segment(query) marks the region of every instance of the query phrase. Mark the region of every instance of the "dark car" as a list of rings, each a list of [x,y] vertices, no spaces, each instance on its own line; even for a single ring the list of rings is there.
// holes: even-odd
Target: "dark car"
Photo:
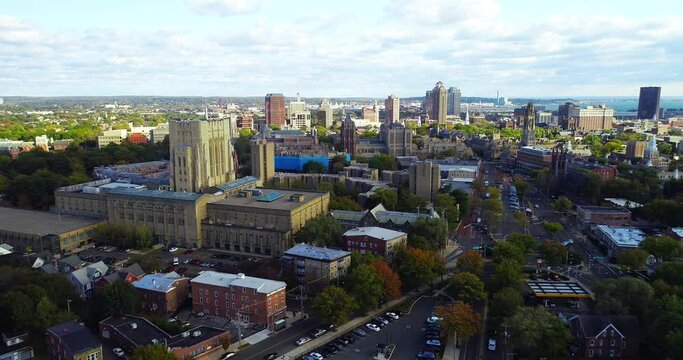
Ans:
[[[349,344],[349,341],[344,337],[340,337],[337,341],[341,342],[344,346],[345,345]]]
[[[337,347],[331,344],[327,344],[329,345],[325,345],[322,349],[321,347],[320,351],[325,352],[329,354],[336,354],[339,350]]]
[[[273,352],[268,354],[263,357],[264,360],[272,360],[278,357],[279,354],[277,352]]]
[[[381,328],[385,326],[385,323],[380,320],[376,319],[372,319],[370,322],[373,324],[374,324]]]
[[[351,344],[355,343],[356,339],[353,335],[349,334],[348,334],[343,337],[349,344]]]
[[[341,350],[345,347],[339,343],[335,341],[336,342],[331,343],[331,345],[335,347],[337,350]]]

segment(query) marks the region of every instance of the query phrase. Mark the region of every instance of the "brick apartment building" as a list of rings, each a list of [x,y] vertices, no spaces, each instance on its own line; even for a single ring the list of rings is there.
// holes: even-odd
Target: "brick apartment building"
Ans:
[[[388,259],[392,259],[395,247],[407,244],[407,234],[402,232],[373,226],[374,227],[360,227],[351,229],[343,234],[343,247],[348,251],[357,251],[362,254],[366,253],[370,253],[384,257]]]
[[[626,360],[639,358],[639,343],[638,334],[639,330],[638,319],[634,316],[577,315],[569,320],[570,329],[574,338],[574,342],[572,347],[576,355],[576,359],[601,359],[605,358]]]
[[[214,353],[223,353],[222,343],[229,340],[229,332],[222,329],[206,326],[198,326],[177,335],[170,335],[143,317],[127,315],[120,317],[110,317],[100,322],[99,326],[101,336],[106,339],[111,339],[128,353],[132,353],[137,347],[152,344],[165,344],[170,352],[177,356],[181,360],[193,359],[197,360],[207,358]],[[101,360],[102,356],[96,359]]]
[[[246,276],[242,273],[234,274],[211,271],[206,271],[190,281],[192,285],[193,313],[201,313],[224,317],[230,319],[236,319],[239,313],[242,322],[260,325],[271,325],[285,316],[286,306],[286,283],[272,280]]]
[[[140,296],[139,306],[142,311],[153,315],[162,316],[175,313],[178,309],[189,297],[189,279],[181,276],[174,272],[166,274],[151,274],[131,284],[137,289]]]
[[[101,342],[84,326],[74,322],[66,322],[47,329],[46,338],[47,346],[51,360],[99,360],[103,359],[102,346]]]

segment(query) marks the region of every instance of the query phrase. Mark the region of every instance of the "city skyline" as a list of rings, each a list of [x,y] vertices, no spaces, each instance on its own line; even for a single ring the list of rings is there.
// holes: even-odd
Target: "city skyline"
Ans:
[[[278,91],[290,97],[299,92],[305,97],[348,97],[359,96],[383,98],[392,93],[402,98],[418,96],[438,81],[461,89],[464,98],[472,96],[492,97],[498,89],[506,97],[618,96],[637,97],[640,86],[662,86],[662,98],[683,95],[683,77],[677,65],[683,60],[683,48],[676,40],[683,36],[682,16],[674,16],[683,6],[673,1],[662,1],[656,5],[638,2],[602,3],[576,2],[569,5],[530,1],[521,6],[511,1],[388,1],[368,3],[343,2],[317,3],[312,1],[290,2],[231,0],[140,1],[97,2],[75,1],[69,6],[43,1],[5,3],[0,11],[0,96],[105,96],[109,95],[212,96],[259,96]]]

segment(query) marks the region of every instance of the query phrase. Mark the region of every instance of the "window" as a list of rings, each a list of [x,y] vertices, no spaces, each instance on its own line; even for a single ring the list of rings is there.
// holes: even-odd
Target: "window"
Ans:
[[[595,344],[595,341],[596,340],[592,339],[590,341],[590,345],[592,348]]]
[[[601,348],[604,344],[604,343],[603,339],[600,339],[599,345]]]
[[[218,306],[218,300],[215,300],[214,303],[215,306]]]
[[[616,340],[615,339],[611,339],[610,344],[611,347],[614,347],[616,343]]]
[[[218,291],[216,290],[214,290],[214,297],[218,297]]]
[[[246,293],[246,288],[242,288],[242,292],[245,293]]]
[[[592,349],[590,349],[588,355],[591,359],[594,355],[594,350]]]
[[[199,290],[199,294],[202,295],[203,295],[203,290],[201,287]]]
[[[200,304],[203,304],[204,303],[204,299],[205,298],[201,297],[200,297],[199,301],[200,299]]]
[[[248,302],[249,302],[249,297],[247,296],[245,296],[245,300],[243,301]]]
[[[614,337],[615,333],[614,330],[611,330],[610,332],[610,336],[613,337]]]
[[[611,349],[613,350],[610,350],[609,354],[610,358],[613,358],[615,355],[615,350]]]
[[[233,300],[234,302],[235,298],[235,294],[231,294],[231,300]]]

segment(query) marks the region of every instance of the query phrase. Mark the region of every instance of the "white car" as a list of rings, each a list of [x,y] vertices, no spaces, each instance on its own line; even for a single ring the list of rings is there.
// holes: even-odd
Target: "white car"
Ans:
[[[426,343],[426,345],[431,346],[441,346],[441,342],[438,340],[427,340]]]
[[[225,354],[219,359],[222,360],[226,360],[231,358],[235,356],[236,356],[236,352],[229,352]]]
[[[322,355],[316,352],[313,352],[309,354],[310,356],[316,360],[322,360],[325,358]]]
[[[398,320],[399,318],[400,317],[396,314],[392,312],[388,312],[387,311],[386,316],[394,320]]]
[[[380,328],[376,325],[371,323],[367,323],[369,324],[366,324],[366,328],[373,331],[378,332],[380,331]]]
[[[436,323],[442,319],[436,316],[432,316],[427,319],[427,323],[431,324]]]
[[[125,355],[125,353],[121,348],[117,347],[113,349],[113,353],[118,357],[124,357]]]
[[[488,342],[488,350],[493,351],[497,350],[496,349],[496,340],[494,339],[489,339]]]
[[[175,252],[178,251],[178,248],[176,247],[172,247],[167,251],[171,252]]]
[[[297,340],[296,341],[296,345],[299,346],[300,346],[312,340],[308,337],[302,337]]]

